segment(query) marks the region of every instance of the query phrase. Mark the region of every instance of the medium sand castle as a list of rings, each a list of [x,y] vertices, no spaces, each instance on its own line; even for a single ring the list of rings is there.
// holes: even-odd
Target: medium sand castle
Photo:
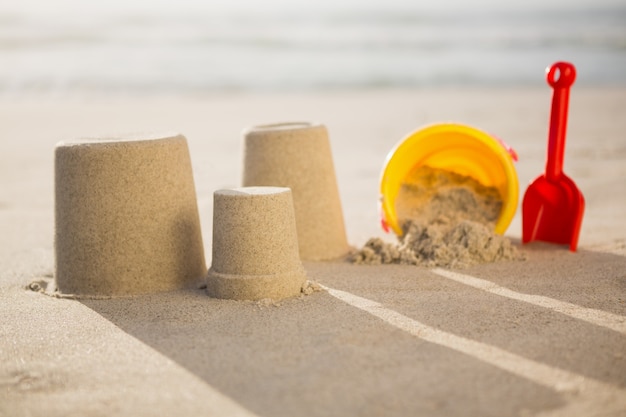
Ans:
[[[244,130],[244,163],[243,186],[274,186],[287,187],[292,190],[295,211],[300,257],[305,260],[324,260],[337,259],[346,255],[349,250],[345,229],[343,214],[327,130],[324,125],[317,123],[298,122],[259,126]]]

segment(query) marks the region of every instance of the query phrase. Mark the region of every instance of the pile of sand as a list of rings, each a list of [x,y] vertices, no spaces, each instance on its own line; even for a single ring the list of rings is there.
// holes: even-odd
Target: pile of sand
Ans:
[[[504,260],[522,259],[521,255],[508,239],[494,232],[494,228],[503,204],[495,187],[486,187],[470,177],[463,176],[443,170],[426,167],[418,167],[403,183],[396,201],[396,210],[403,232],[397,244],[388,243],[379,238],[371,238],[363,248],[350,254],[349,261],[359,264],[405,264],[462,268],[476,264]]]

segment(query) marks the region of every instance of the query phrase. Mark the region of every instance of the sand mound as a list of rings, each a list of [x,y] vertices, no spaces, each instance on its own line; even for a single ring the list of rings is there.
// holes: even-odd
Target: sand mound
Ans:
[[[350,254],[350,261],[357,264],[405,264],[462,268],[480,263],[522,259],[520,254],[507,238],[497,234],[493,230],[502,206],[498,191],[492,187],[485,187],[472,178],[446,171],[427,167],[420,167],[411,174],[401,188],[396,203],[396,209],[403,231],[403,235],[396,244],[386,242],[379,238],[371,238],[363,248]]]

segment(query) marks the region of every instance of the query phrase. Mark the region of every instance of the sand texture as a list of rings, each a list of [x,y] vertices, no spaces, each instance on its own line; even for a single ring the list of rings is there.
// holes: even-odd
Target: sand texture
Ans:
[[[587,203],[578,250],[536,242],[521,246],[521,217],[518,211],[505,236],[527,260],[484,263],[462,269],[408,265],[357,265],[344,261],[302,262],[307,279],[325,287],[319,291],[274,302],[228,300],[209,297],[201,286],[109,299],[67,299],[51,297],[27,288],[32,281],[41,287],[53,280],[55,215],[54,150],[58,141],[89,136],[111,136],[110,132],[177,131],[187,137],[207,265],[212,265],[214,191],[240,187],[243,164],[242,128],[287,120],[319,120],[328,128],[348,244],[360,249],[372,236],[393,244],[397,237],[382,232],[378,210],[378,181],[387,153],[410,131],[443,120],[469,124],[502,138],[517,151],[520,191],[544,170],[551,92],[538,75],[538,88],[508,89],[401,90],[131,97],[25,96],[0,102],[0,417],[129,416],[256,416],[260,417],[369,416],[499,416],[562,417],[621,416],[626,408],[626,123],[626,91],[622,88],[584,88],[582,81],[572,89],[564,170],[582,190]]]
[[[344,219],[328,132],[327,128],[322,124],[309,122],[294,122],[255,126],[244,130],[244,149],[243,186],[274,186],[287,187],[292,190],[296,219],[300,257],[304,260],[324,260],[343,258],[349,250],[345,228]]]
[[[132,137],[120,137],[67,141],[57,144],[55,151],[55,279],[60,293],[84,296],[124,296],[182,288],[195,284],[204,276],[206,269],[193,175],[186,139],[181,135],[139,135]]]
[[[404,180],[396,200],[396,213],[404,234],[398,237],[398,243],[388,243],[377,237],[368,240],[363,248],[350,254],[349,258],[351,262],[359,264],[384,264],[395,263],[411,265],[438,266],[454,268],[462,268],[479,263],[523,259],[509,239],[495,233],[494,228],[501,211],[502,201],[496,188],[484,186],[473,178],[444,170],[431,168],[427,166],[419,166]]]
[[[439,169],[434,169],[427,166],[420,166],[411,173],[405,180],[396,199],[396,212],[400,223],[405,229],[404,222],[419,221],[429,224],[434,223],[458,223],[464,220],[470,220],[493,228],[500,214],[502,201],[496,188],[484,186],[471,177],[456,174],[452,172]]]
[[[243,187],[215,191],[214,197],[213,246],[212,264],[207,277],[207,293],[213,297],[238,300],[254,300],[267,299],[278,300],[299,295],[306,279],[306,275],[299,256],[295,217],[291,190],[286,187]]]

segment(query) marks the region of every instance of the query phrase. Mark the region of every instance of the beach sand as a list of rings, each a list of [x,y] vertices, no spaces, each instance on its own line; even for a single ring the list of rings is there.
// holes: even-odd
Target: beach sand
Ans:
[[[520,246],[521,216],[519,209],[506,234],[528,259],[479,265],[453,273],[446,270],[396,265],[365,266],[339,262],[304,262],[308,277],[327,289],[278,303],[209,299],[202,289],[168,292],[137,297],[81,301],[51,297],[25,288],[33,281],[50,282],[53,269],[54,186],[53,147],[60,140],[145,131],[175,131],[187,136],[192,161],[207,265],[211,264],[213,191],[242,185],[242,129],[255,125],[291,121],[318,121],[328,126],[349,243],[358,248],[372,236],[395,241],[380,229],[377,204],[379,175],[389,150],[409,132],[434,122],[451,121],[468,124],[500,137],[519,153],[520,202],[527,184],[544,170],[551,92],[549,88],[400,90],[288,93],[241,93],[186,96],[100,97],[28,96],[0,101],[0,416],[208,415],[275,416],[619,416],[626,411],[626,117],[626,88],[572,88],[564,170],[583,191],[587,204],[577,253],[543,242]]]

